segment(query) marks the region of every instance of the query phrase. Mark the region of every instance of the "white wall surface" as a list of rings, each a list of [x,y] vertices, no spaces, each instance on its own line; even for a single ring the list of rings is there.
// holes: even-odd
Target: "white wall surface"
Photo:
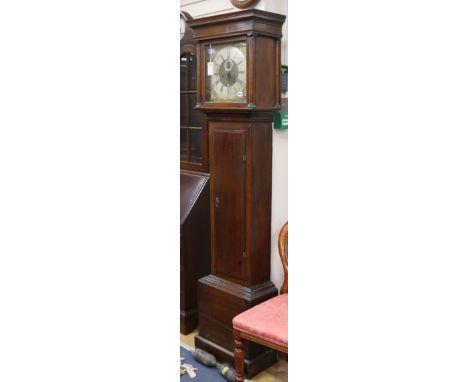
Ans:
[[[273,151],[272,186],[272,223],[271,231],[272,235],[271,242],[272,253],[271,256],[271,279],[279,289],[283,279],[283,271],[280,259],[279,260],[277,241],[279,232],[282,226],[288,219],[288,130],[279,130],[273,129]],[[187,12],[194,18],[233,12],[239,10],[233,6],[229,0],[180,0],[180,9]],[[261,0],[254,8],[282,14],[287,15],[287,0]],[[287,17],[283,28],[282,51],[282,64],[288,65],[287,55],[288,41],[288,19]]]

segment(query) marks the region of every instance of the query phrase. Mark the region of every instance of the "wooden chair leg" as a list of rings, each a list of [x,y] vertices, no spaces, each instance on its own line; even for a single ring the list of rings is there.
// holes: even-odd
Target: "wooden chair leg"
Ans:
[[[244,382],[244,363],[245,353],[244,342],[240,334],[237,330],[233,330],[235,355],[236,377],[236,382]]]

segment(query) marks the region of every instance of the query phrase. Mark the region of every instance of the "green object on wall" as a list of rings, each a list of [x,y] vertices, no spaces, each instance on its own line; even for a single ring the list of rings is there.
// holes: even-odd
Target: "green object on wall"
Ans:
[[[274,120],[274,128],[277,129],[288,129],[288,112],[279,112],[275,115]]]
[[[274,120],[274,128],[277,129],[288,129],[288,98],[282,98],[281,101],[281,110],[275,115]]]

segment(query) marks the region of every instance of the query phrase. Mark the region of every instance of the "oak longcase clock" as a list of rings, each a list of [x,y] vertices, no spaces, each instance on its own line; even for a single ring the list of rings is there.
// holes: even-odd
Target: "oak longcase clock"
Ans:
[[[199,333],[195,338],[195,345],[213,354],[220,360],[233,363],[232,318],[241,312],[276,295],[278,291],[270,279],[272,136],[272,123],[274,114],[280,107],[280,67],[282,26],[286,16],[254,9],[190,20],[188,24],[193,31],[193,38],[197,43],[197,55],[199,60],[197,82],[197,108],[205,117],[208,135],[208,150],[210,181],[211,257],[211,273],[198,281]],[[276,362],[276,352],[252,343],[246,346],[245,370],[248,378]]]
[[[197,52],[196,45],[192,39],[193,33],[186,23],[193,18],[186,12],[180,12],[180,168],[180,312],[180,330],[184,335],[191,332],[198,326],[197,282],[199,278],[210,273],[210,221],[209,192],[208,158],[207,150],[208,142],[206,128],[202,113],[195,109],[197,96]]]

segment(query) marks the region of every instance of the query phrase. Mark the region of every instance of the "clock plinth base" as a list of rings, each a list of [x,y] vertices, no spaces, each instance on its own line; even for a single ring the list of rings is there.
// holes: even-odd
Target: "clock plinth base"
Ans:
[[[236,315],[277,295],[279,291],[270,280],[250,287],[245,287],[213,275],[209,275],[199,280],[198,285],[199,317],[199,333],[195,338],[195,346],[211,353],[217,358],[218,362],[226,362],[234,366],[234,343],[232,329],[232,320]],[[261,345],[246,341],[245,346],[245,372],[248,379],[272,365],[277,361],[277,352]]]

